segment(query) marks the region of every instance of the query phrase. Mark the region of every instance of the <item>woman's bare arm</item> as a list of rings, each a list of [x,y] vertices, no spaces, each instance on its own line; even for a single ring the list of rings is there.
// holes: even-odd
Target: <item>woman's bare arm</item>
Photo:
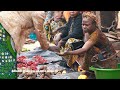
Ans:
[[[89,41],[89,36],[91,36],[87,33],[85,33],[84,36],[84,41],[85,43],[88,39]]]

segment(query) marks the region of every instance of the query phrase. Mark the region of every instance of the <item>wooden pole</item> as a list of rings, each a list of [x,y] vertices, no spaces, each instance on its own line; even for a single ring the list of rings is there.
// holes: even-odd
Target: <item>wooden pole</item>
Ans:
[[[101,31],[101,22],[100,11],[96,11],[96,16],[98,19],[98,26]]]

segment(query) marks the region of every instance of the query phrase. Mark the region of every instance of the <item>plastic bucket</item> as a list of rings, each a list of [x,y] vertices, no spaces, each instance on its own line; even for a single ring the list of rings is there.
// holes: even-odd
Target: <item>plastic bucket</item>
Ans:
[[[119,64],[118,62],[117,67],[120,68],[120,63]]]
[[[104,69],[96,68],[91,66],[91,67],[88,68],[93,71],[94,71],[96,78],[97,79],[120,79],[120,64],[118,64],[118,68],[116,69]]]

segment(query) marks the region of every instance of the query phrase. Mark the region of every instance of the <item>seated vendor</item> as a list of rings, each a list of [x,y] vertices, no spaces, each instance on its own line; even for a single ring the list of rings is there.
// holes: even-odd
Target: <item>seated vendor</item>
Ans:
[[[59,28],[60,31],[61,29],[61,33],[54,38],[54,41],[56,45],[56,46],[61,50],[56,52],[64,52],[66,50],[70,50],[70,51],[78,49],[82,47],[84,43],[83,40],[84,36],[82,28],[82,26],[80,26],[82,22],[82,13],[79,13],[82,11],[69,11],[70,15],[70,17],[68,21],[63,27]],[[67,66],[71,67],[72,68],[76,71],[77,70],[76,68],[78,65],[75,61],[76,56],[72,55],[74,56],[68,56],[70,55],[64,57],[64,58],[67,62]],[[73,62],[68,62],[71,60]]]

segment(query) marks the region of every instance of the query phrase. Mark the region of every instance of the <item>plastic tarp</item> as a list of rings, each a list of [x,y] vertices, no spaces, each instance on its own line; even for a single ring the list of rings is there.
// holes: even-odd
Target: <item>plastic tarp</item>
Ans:
[[[31,60],[33,56],[38,55],[42,56],[43,57],[47,60],[47,63],[54,62],[56,62],[62,60],[62,57],[57,55],[57,54],[51,51],[47,50],[42,50],[42,49],[38,47],[39,48],[35,48],[34,50],[26,52],[22,52],[19,56],[18,54],[17,57],[22,56],[23,56],[23,55],[27,57]]]

